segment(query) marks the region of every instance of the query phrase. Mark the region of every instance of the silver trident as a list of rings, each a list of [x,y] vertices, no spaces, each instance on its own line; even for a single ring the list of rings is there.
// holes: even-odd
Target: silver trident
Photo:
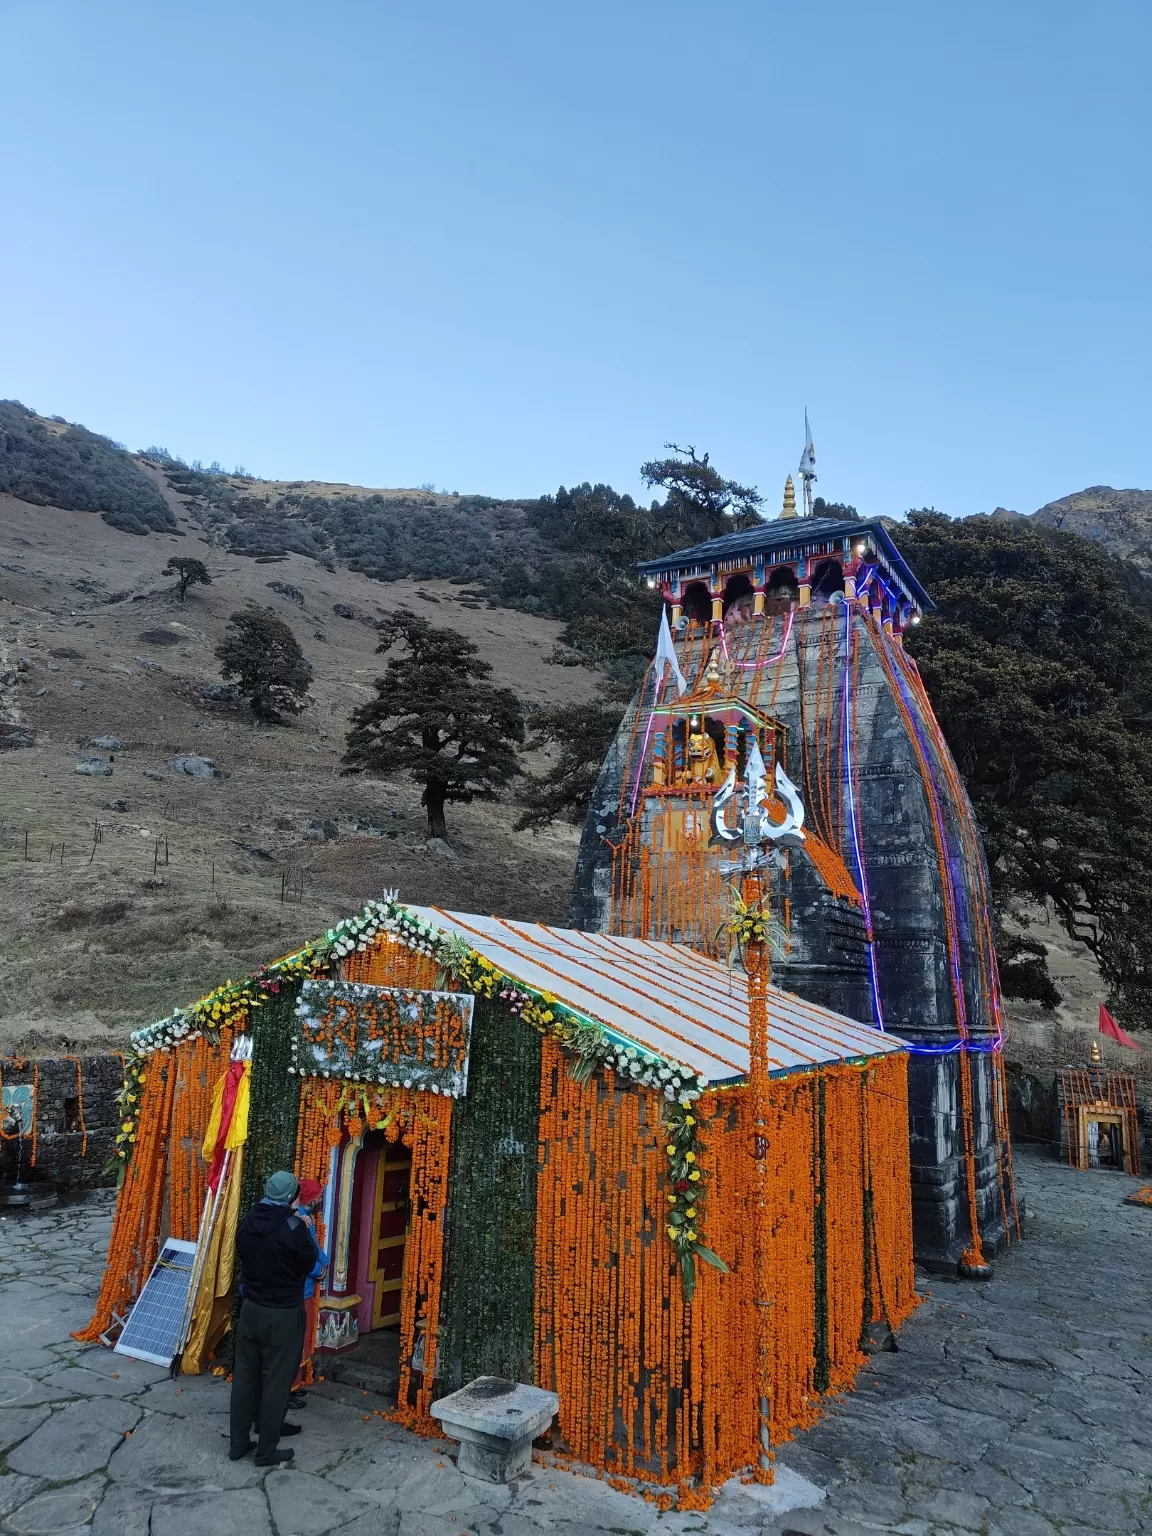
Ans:
[[[787,810],[783,822],[772,821],[765,809],[767,771],[758,743],[750,737],[747,758],[741,822],[736,828],[729,828],[724,819],[725,809],[736,793],[736,769],[732,767],[724,784],[713,798],[711,812],[711,845],[742,842],[746,851],[744,857],[724,867],[726,876],[747,873],[771,864],[780,850],[803,847],[805,839],[803,828],[804,808],[798,792],[777,761],[775,768],[775,791]]]

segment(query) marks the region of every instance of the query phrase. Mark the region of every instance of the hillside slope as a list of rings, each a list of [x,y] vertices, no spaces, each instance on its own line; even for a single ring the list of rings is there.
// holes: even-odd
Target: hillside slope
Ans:
[[[402,781],[379,783],[339,775],[338,763],[349,716],[381,669],[373,621],[401,605],[470,636],[494,668],[494,681],[513,687],[529,707],[591,698],[598,684],[590,671],[546,663],[563,626],[529,613],[480,605],[446,582],[378,581],[295,554],[267,564],[217,546],[158,469],[147,469],[173,520],[172,534],[124,532],[95,515],[0,495],[0,738],[0,889],[0,1052],[123,1038],[127,1032],[223,978],[280,953],[386,887],[397,886],[410,899],[555,920],[563,917],[574,858],[576,832],[516,833],[511,804],[449,808],[457,859],[429,851],[417,788]],[[220,678],[213,652],[232,612],[251,602],[271,605],[291,626],[315,669],[314,704],[291,726],[256,727],[244,706],[204,695]],[[196,554],[206,561],[214,581],[180,603],[162,569],[170,554]],[[168,766],[181,753],[210,757],[228,777],[195,779]],[[113,759],[110,777],[77,775],[77,762],[94,754]],[[108,735],[122,742],[114,752],[87,744]]]

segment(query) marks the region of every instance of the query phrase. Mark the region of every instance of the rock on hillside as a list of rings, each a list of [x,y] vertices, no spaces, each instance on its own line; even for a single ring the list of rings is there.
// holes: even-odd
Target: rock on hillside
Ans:
[[[1074,533],[1101,543],[1113,554],[1130,560],[1146,573],[1152,573],[1152,490],[1117,489],[1107,486],[1094,486],[1047,504],[1034,514],[1037,521],[1049,527]]]

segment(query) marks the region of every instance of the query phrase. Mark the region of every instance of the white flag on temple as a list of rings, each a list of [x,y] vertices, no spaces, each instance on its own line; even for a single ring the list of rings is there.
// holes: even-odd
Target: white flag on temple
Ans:
[[[677,660],[667,616],[667,609],[663,608],[657,648],[654,663],[656,671],[657,694],[667,678],[667,666],[671,667],[676,682],[679,695],[683,695],[688,685]]]
[[[801,476],[811,480],[816,480],[815,450],[806,410],[805,411],[805,445],[798,472]]]

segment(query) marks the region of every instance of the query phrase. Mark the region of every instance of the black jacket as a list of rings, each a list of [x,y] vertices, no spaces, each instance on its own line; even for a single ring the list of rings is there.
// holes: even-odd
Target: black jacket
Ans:
[[[316,1260],[317,1248],[306,1223],[289,1207],[262,1200],[250,1209],[242,1221],[237,1232],[236,1247],[242,1269],[244,1297],[259,1305],[285,1309],[303,1306],[303,1285]]]

